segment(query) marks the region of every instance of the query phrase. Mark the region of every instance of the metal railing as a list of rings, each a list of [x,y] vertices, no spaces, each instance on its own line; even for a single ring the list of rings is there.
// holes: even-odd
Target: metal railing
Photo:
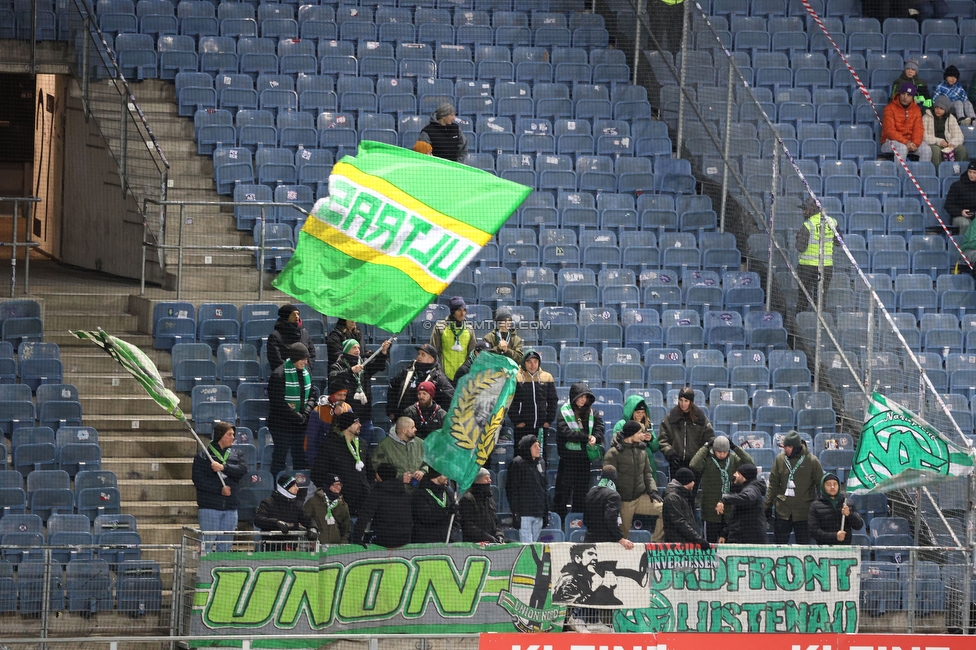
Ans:
[[[33,204],[40,203],[41,199],[37,197],[0,197],[0,203],[13,203],[12,226],[11,242],[0,242],[0,247],[11,247],[11,257],[10,298],[15,297],[18,249],[24,248],[24,295],[29,295],[30,265],[30,252],[32,248],[38,247],[41,243],[31,241],[31,221],[33,213]],[[26,220],[25,237],[24,242],[18,242],[19,222],[22,204],[24,205],[23,215]],[[1,218],[9,215],[0,215]]]
[[[304,208],[290,203],[259,202],[181,201],[158,201],[147,198],[143,204],[143,214],[154,212],[149,206],[158,206],[160,217],[157,230],[153,229],[149,219],[144,219],[144,231],[140,295],[145,295],[148,255],[149,250],[156,252],[161,267],[165,272],[166,266],[165,257],[166,251],[176,251],[176,298],[181,300],[184,268],[184,258],[187,251],[208,252],[255,252],[258,265],[258,300],[263,300],[267,255],[277,253],[294,253],[294,246],[267,246],[266,226],[276,220],[269,216],[269,209],[294,209],[299,215],[298,221],[304,221],[309,214]],[[187,207],[211,207],[217,209],[227,207],[238,207],[259,208],[261,212],[254,220],[260,228],[260,241],[253,245],[211,245],[189,244],[184,242],[184,232],[187,219],[185,215]],[[167,243],[168,235],[172,235],[170,208],[177,208],[176,244]],[[212,218],[226,220],[228,216],[216,214]]]

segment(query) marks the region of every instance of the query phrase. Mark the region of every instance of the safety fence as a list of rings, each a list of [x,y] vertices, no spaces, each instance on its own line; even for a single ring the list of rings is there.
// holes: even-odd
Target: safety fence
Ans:
[[[0,197],[0,204],[7,203],[12,203],[11,223],[11,236],[9,242],[0,241],[0,248],[10,247],[10,298],[14,297],[16,291],[18,258],[21,254],[18,249],[23,248],[24,271],[23,290],[24,295],[29,295],[30,269],[30,249],[37,247],[40,243],[31,241],[31,227],[34,204],[38,203],[42,200],[37,197]],[[20,221],[24,218],[23,241],[18,241],[20,233]],[[1,217],[7,217],[3,213]]]

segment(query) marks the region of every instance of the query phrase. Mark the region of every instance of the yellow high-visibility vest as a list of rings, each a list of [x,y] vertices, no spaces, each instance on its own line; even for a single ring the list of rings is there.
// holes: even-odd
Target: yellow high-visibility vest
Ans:
[[[821,214],[817,213],[806,220],[804,225],[810,234],[808,246],[799,254],[799,264],[815,266],[819,265],[820,247],[820,238],[824,229]],[[837,221],[830,217],[826,217],[832,231],[827,233],[824,242],[824,266],[833,266],[833,233],[837,227]]]

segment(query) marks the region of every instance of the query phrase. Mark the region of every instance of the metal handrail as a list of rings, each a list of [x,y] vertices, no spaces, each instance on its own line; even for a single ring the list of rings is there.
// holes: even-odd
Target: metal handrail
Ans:
[[[10,297],[13,298],[15,294],[17,258],[17,249],[21,247],[26,248],[25,263],[24,296],[29,294],[29,271],[30,249],[38,247],[41,243],[30,241],[31,229],[29,225],[25,229],[25,242],[17,242],[20,203],[32,204],[42,202],[40,197],[0,197],[0,203],[14,203],[12,234],[12,242],[0,242],[0,247],[12,247],[11,262]],[[30,217],[32,211],[28,208],[26,216]]]

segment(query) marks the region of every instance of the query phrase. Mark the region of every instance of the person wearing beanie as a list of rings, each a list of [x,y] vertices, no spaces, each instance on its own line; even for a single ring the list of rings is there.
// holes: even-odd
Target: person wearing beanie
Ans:
[[[312,527],[319,531],[318,540],[321,544],[345,544],[349,543],[352,530],[351,518],[348,506],[342,496],[342,483],[339,475],[323,478],[325,485],[317,487],[316,492],[304,503],[304,509],[312,522]]]
[[[358,516],[359,510],[372,487],[374,472],[369,445],[362,443],[359,437],[360,429],[360,422],[353,412],[345,412],[334,418],[331,431],[323,442],[311,471],[311,480],[317,487],[328,486],[331,477],[338,475],[343,485],[343,496],[348,505],[352,517]]]
[[[496,504],[491,489],[491,478],[489,470],[481,468],[471,488],[461,497],[458,514],[462,535],[462,541],[476,543],[505,543],[505,538],[497,518]]]
[[[699,533],[694,514],[695,488],[696,483],[695,474],[692,470],[686,467],[681,467],[674,472],[665,492],[662,505],[662,514],[664,530],[664,543],[699,544],[702,550],[710,550],[710,543]]]
[[[396,468],[389,464],[380,464],[376,470],[376,483],[366,499],[355,526],[351,542],[365,546],[374,544],[387,548],[398,548],[410,543],[413,523],[411,495],[404,484],[400,479]]]
[[[711,423],[703,411],[694,402],[696,392],[686,385],[679,393],[677,405],[670,410],[660,425],[658,438],[661,453],[668,462],[672,479],[679,469],[689,467],[694,456],[702,446],[714,439],[715,433]],[[697,495],[698,478],[696,474],[694,491]]]
[[[305,444],[306,458],[309,466],[314,466],[316,461],[319,448],[331,429],[334,418],[342,413],[352,411],[352,406],[348,403],[347,398],[356,387],[344,382],[343,378],[339,378],[329,382],[329,394],[321,396],[316,406],[310,414],[306,428]]]
[[[278,311],[278,319],[275,323],[273,331],[268,337],[266,344],[267,356],[271,372],[283,365],[288,356],[288,348],[295,343],[302,343],[308,351],[308,361],[309,371],[314,367],[316,356],[315,347],[307,330],[303,325],[299,308],[291,304],[285,304]]]
[[[816,200],[811,197],[806,197],[800,206],[804,219],[803,227],[796,232],[795,247],[799,254],[798,266],[797,270],[800,281],[810,294],[815,306],[819,294],[820,278],[824,287],[828,287],[832,278],[833,262],[833,248],[837,232],[838,222],[828,215],[825,219]],[[820,263],[821,239],[823,239],[823,276],[819,275]]]
[[[716,506],[724,494],[730,493],[734,474],[739,465],[752,462],[751,456],[744,450],[730,441],[726,436],[722,435],[701,447],[690,462],[690,468],[700,475],[701,506],[701,517],[703,521],[706,539],[712,544],[717,543],[727,518],[716,511]]]
[[[503,306],[497,309],[494,316],[494,329],[484,336],[484,341],[489,344],[491,351],[509,357],[517,364],[521,364],[523,357],[523,341],[514,328],[512,309]]]
[[[559,462],[556,480],[553,508],[564,520],[571,504],[572,512],[583,512],[584,502],[590,481],[589,477],[592,464],[588,455],[587,446],[592,445],[604,448],[604,423],[601,416],[592,407],[595,397],[586,383],[574,383],[570,388],[568,402],[560,407],[556,425]]]
[[[437,353],[433,345],[428,343],[420,346],[414,362],[400,370],[390,381],[387,396],[387,414],[392,423],[405,414],[406,409],[417,402],[417,389],[420,383],[429,382],[436,388],[434,399],[443,410],[449,409],[454,392],[454,386],[447,377],[436,359]]]
[[[820,497],[810,505],[808,524],[810,537],[820,545],[851,545],[853,540],[853,531],[864,528],[864,521],[853,502],[841,491],[839,477],[833,473],[825,473],[821,480]]]
[[[963,236],[963,240],[960,246],[970,262],[976,260],[976,231],[972,231],[969,227],[976,213],[976,160],[969,162],[965,171],[960,174],[960,178],[951,185],[946,195],[944,206],[945,213],[951,218],[953,224]]]
[[[632,549],[634,545],[622,531],[621,522],[621,497],[617,491],[616,482],[618,478],[618,474],[615,468],[609,464],[603,466],[600,479],[597,484],[588,491],[585,500],[583,514],[583,524],[586,528],[584,543],[614,542],[618,543],[626,549]]]
[[[894,151],[907,162],[909,154],[917,154],[919,160],[926,161],[931,160],[931,147],[923,141],[924,132],[921,109],[914,99],[921,94],[916,83],[906,82],[897,87],[897,91],[883,110],[881,140],[883,153]]]
[[[903,73],[892,82],[891,97],[894,98],[901,92],[901,88],[906,84],[913,86],[917,90],[912,100],[921,104],[925,102],[930,96],[929,88],[925,81],[918,76],[919,68],[919,63],[917,59],[913,58],[909,58],[905,60]]]
[[[944,72],[944,81],[937,85],[933,93],[935,97],[945,96],[951,101],[951,112],[963,127],[970,125],[976,117],[976,113],[966,90],[959,82],[960,73],[956,65],[949,65]]]
[[[550,439],[550,427],[555,421],[558,405],[554,375],[541,369],[541,357],[537,351],[529,349],[525,354],[521,364],[521,368],[516,377],[516,386],[512,402],[508,411],[508,415],[514,427],[516,440],[528,433],[542,435],[540,443],[544,455],[546,441]]]
[[[224,422],[217,422],[214,426],[212,440],[206,451],[201,451],[194,457],[192,467],[192,481],[195,489],[198,509],[198,523],[201,531],[232,531],[238,528],[238,483],[248,471],[242,452],[233,448],[235,437],[234,425]],[[204,536],[204,548],[209,550],[216,541],[216,551],[230,551],[232,538],[228,536]]]
[[[430,145],[433,156],[456,162],[464,163],[467,152],[467,141],[459,125],[455,122],[456,114],[454,106],[445,102],[438,106],[431,116],[429,123],[422,129],[418,138],[418,142],[424,142]]]
[[[941,94],[935,97],[932,108],[925,111],[923,116],[924,140],[930,147],[932,151],[932,163],[938,168],[943,161],[951,162],[968,160],[968,152],[964,144],[964,136],[955,117],[950,111],[951,103],[947,95]]]
[[[326,342],[328,358],[328,366],[331,368],[341,355],[344,342],[349,339],[355,339],[363,348],[364,338],[363,333],[354,320],[339,318],[333,328],[326,337]]]
[[[459,540],[460,522],[454,516],[458,509],[454,490],[450,487],[448,477],[431,468],[412,495],[413,528],[411,535],[412,543],[430,543],[443,544]]]
[[[411,418],[405,416],[398,419],[389,434],[379,442],[376,448],[374,461],[377,466],[388,464],[395,467],[404,484],[411,485],[417,485],[424,475],[423,449],[424,441],[417,436],[417,427]]]
[[[483,352],[490,351],[490,347],[486,341],[483,339],[476,343],[474,349],[469,355],[467,360],[460,367],[455,375],[455,385],[459,385],[461,379],[468,374],[475,359]]]
[[[341,355],[329,369],[329,382],[330,386],[337,381],[344,386],[353,386],[352,392],[347,393],[347,401],[352,407],[353,411],[359,419],[361,426],[360,436],[365,444],[371,444],[373,440],[372,411],[372,380],[373,376],[384,371],[387,367],[392,340],[388,339],[382,343],[375,357],[366,364],[366,359],[371,355],[368,351],[364,353],[358,340],[351,338],[343,342]]]
[[[435,401],[437,390],[433,382],[425,381],[419,384],[416,390],[416,402],[404,411],[403,416],[411,419],[415,424],[417,437],[423,440],[434,431],[441,429],[447,414],[445,410]]]
[[[770,473],[768,489],[765,498],[764,507],[767,520],[771,518],[775,506],[775,515],[773,525],[775,544],[787,544],[792,531],[797,544],[809,544],[808,521],[810,506],[816,498],[823,472],[819,459],[810,450],[797,431],[790,431],[783,439],[783,451],[776,456]]]
[[[318,531],[314,529],[311,518],[304,511],[302,499],[297,498],[300,487],[295,475],[285,472],[277,478],[275,490],[259,504],[255,514],[254,525],[259,530],[267,532],[278,532],[283,535],[271,535],[263,536],[263,550],[272,551],[298,550],[298,543],[304,536],[313,541],[318,538]]]
[[[435,322],[429,342],[436,352],[436,358],[448,379],[456,386],[456,373],[469,356],[473,352],[477,339],[473,326],[465,319],[467,308],[462,296],[455,296],[449,299],[449,315],[447,319],[439,320]]]
[[[662,501],[655,479],[655,469],[649,457],[648,445],[651,441],[651,433],[642,429],[641,424],[634,420],[627,420],[615,435],[610,448],[604,456],[604,466],[615,468],[617,475],[615,480],[617,492],[621,501],[620,510],[620,531],[623,536],[629,535],[635,514],[657,518],[652,538],[652,542],[660,542],[663,538],[663,521],[661,517]]]
[[[309,418],[318,401],[318,389],[313,383],[307,366],[310,353],[303,343],[293,343],[287,350],[287,360],[270,374],[268,385],[269,408],[268,426],[274,442],[270,471],[273,477],[285,469],[287,456],[290,451],[293,468],[303,469],[308,467],[305,452],[305,436]]]
[[[718,541],[722,543],[751,544],[767,544],[766,532],[768,524],[762,507],[766,491],[765,484],[757,480],[758,468],[749,461],[739,465],[733,476],[731,489],[722,495],[715,507],[716,513],[723,517],[727,524]]]
[[[548,485],[546,470],[547,466],[543,457],[541,445],[537,436],[530,434],[522,436],[517,444],[516,455],[508,472],[505,488],[516,526],[519,530],[520,543],[532,543],[537,541],[541,531],[546,525],[548,520],[549,504],[547,491]]]

